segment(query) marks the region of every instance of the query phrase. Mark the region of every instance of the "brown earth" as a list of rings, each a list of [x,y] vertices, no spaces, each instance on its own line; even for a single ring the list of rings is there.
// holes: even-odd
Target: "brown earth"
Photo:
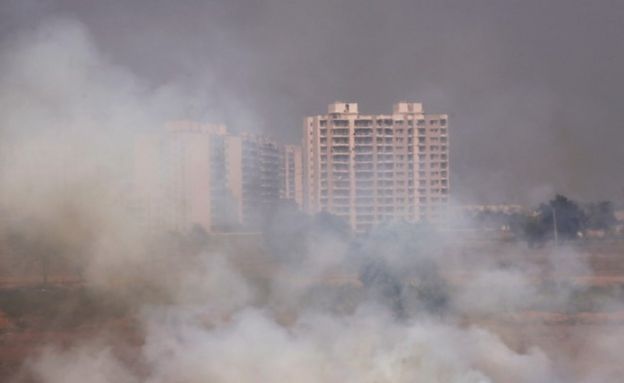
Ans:
[[[141,370],[141,361],[137,359],[137,349],[142,343],[142,334],[133,318],[132,310],[92,295],[86,290],[75,273],[56,272],[50,275],[47,286],[42,289],[40,276],[35,272],[28,274],[24,267],[16,277],[0,270],[0,382],[8,381],[9,377],[19,375],[22,364],[46,346],[65,348],[82,341],[96,338],[105,333],[108,339],[118,339],[114,350],[137,369]],[[563,363],[570,363],[570,369],[582,369],[587,362],[582,351],[590,344],[589,336],[602,335],[624,328],[624,310],[603,311],[593,308],[589,310],[580,309],[572,312],[560,312],[543,309],[503,314],[485,318],[465,318],[466,326],[478,324],[494,331],[512,347],[521,352],[536,345]],[[591,289],[590,294],[607,294],[624,289],[624,241],[605,240],[580,243],[573,246],[575,252],[588,256],[591,271],[570,275],[555,275],[556,271],[548,269],[546,259],[552,248],[532,249],[520,247],[512,252],[505,251],[508,245],[495,242],[478,242],[453,250],[468,259],[472,254],[490,253],[504,263],[511,257],[522,256],[544,266],[543,271],[535,276],[536,284],[554,278]],[[333,286],[348,285],[360,286],[356,276],[334,273],[325,277],[320,283]],[[451,268],[444,273],[455,284],[469,283],[472,271]],[[241,267],[259,270],[261,274],[272,275],[271,266],[268,262],[242,261]],[[29,382],[29,377],[23,376],[20,381]]]

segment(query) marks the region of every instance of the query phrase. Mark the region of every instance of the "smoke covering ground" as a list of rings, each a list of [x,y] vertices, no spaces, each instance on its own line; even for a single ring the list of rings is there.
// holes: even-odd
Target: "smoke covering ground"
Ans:
[[[226,246],[180,246],[165,233],[145,232],[133,216],[130,165],[134,136],[162,125],[162,121],[184,114],[193,95],[169,85],[153,90],[126,69],[117,66],[97,49],[83,24],[60,18],[2,43],[0,82],[1,176],[2,211],[6,226],[21,233],[34,250],[67,258],[83,271],[88,288],[128,303],[142,339],[131,362],[117,353],[114,341],[107,331],[68,347],[51,343],[26,362],[14,382],[78,383],[191,382],[388,382],[475,383],[498,382],[607,382],[621,372],[619,350],[624,333],[615,325],[606,333],[588,331],[582,350],[542,349],[528,339],[525,345],[512,344],[494,327],[471,319],[513,314],[542,305],[554,310],[573,311],[575,287],[565,283],[567,276],[592,272],[585,258],[570,247],[550,251],[547,265],[536,264],[524,255],[522,246],[502,246],[500,254],[462,254],[463,242],[451,235],[420,227],[388,227],[359,240],[346,239],[322,227],[303,229],[298,244],[262,258],[252,248],[245,252]],[[544,269],[556,276],[548,290],[535,280]],[[600,302],[611,311],[621,308],[618,301]],[[576,359],[585,361],[583,369],[572,368]],[[466,272],[469,283],[461,283],[462,275],[451,270]],[[345,281],[335,282],[334,275],[347,276]]]

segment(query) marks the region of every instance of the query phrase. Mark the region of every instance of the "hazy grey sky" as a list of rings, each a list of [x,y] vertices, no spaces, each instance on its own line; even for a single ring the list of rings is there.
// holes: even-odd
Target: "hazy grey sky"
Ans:
[[[624,199],[624,129],[621,92],[624,85],[624,1],[593,0],[507,1],[464,0],[390,1],[269,0],[261,1],[190,1],[3,0],[0,4],[0,36],[5,40],[54,16],[75,19],[85,24],[100,50],[115,64],[126,67],[153,86],[174,83],[205,91],[206,100],[192,100],[188,115],[222,119],[235,129],[260,128],[273,135],[282,134],[287,142],[299,142],[302,116],[323,113],[328,103],[337,99],[359,102],[361,112],[387,113],[395,101],[407,99],[423,102],[426,110],[451,114],[453,188],[456,196],[469,201],[533,202],[556,190],[583,199]]]

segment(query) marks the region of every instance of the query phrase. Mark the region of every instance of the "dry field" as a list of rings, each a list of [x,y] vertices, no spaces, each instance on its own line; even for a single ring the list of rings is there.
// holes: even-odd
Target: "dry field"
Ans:
[[[509,245],[491,241],[477,241],[453,250],[467,262],[461,265],[469,265],[473,254],[489,254],[501,263],[512,262],[511,257],[525,257],[533,263],[544,266],[534,276],[536,285],[553,281],[578,286],[578,308],[564,312],[541,307],[525,311],[462,319],[466,326],[478,324],[494,331],[515,349],[522,351],[536,345],[565,363],[571,363],[570,369],[583,369],[584,358],[578,356],[590,343],[590,337],[606,336],[615,329],[624,328],[624,310],[605,310],[594,303],[606,297],[621,301],[624,295],[624,240],[606,240],[575,244],[571,248],[574,253],[589,261],[588,267],[569,272],[550,267],[547,260],[552,248],[530,249],[519,246],[508,252]],[[103,333],[118,340],[116,350],[126,360],[133,361],[137,353],[132,352],[143,343],[141,332],[134,319],[132,309],[90,292],[82,284],[75,272],[63,272],[61,267],[51,268],[47,287],[41,287],[41,276],[35,263],[0,270],[0,381],[5,381],[20,371],[20,366],[43,347],[49,345],[62,348]],[[355,289],[362,288],[356,276],[333,273],[317,283],[331,289],[347,285]],[[444,277],[456,286],[471,282],[472,270],[468,267],[459,270],[456,264],[443,271]],[[239,267],[251,270],[258,270],[261,278],[270,278],[273,273],[271,263],[257,260],[241,260]],[[140,361],[134,361],[140,371]]]

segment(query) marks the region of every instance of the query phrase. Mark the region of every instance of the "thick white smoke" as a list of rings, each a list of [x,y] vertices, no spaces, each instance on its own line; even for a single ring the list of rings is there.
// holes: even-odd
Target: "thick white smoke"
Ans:
[[[0,193],[3,216],[11,225],[33,233],[51,253],[65,254],[71,257],[81,257],[92,282],[105,283],[109,273],[116,273],[115,267],[125,264],[130,267],[141,254],[143,233],[138,231],[131,211],[132,193],[133,150],[136,136],[161,125],[163,120],[183,112],[179,102],[183,98],[171,88],[148,89],[134,76],[110,62],[96,49],[84,27],[80,23],[69,20],[52,20],[34,31],[17,36],[4,42],[0,54],[0,116]]]
[[[132,316],[144,341],[133,347],[134,357],[129,361],[105,332],[69,348],[51,344],[27,361],[16,381],[27,379],[49,383],[213,382],[218,383],[275,382],[464,383],[598,382],[612,374],[621,330],[608,337],[597,337],[589,349],[600,357],[586,355],[595,364],[570,375],[561,367],[571,365],[567,350],[556,356],[532,343],[517,346],[486,322],[493,316],[516,313],[542,304],[566,308],[573,288],[558,282],[547,297],[536,282],[544,266],[525,258],[521,248],[501,247],[500,255],[482,254],[445,234],[395,227],[375,234],[357,243],[320,230],[304,235],[300,246],[267,257],[219,245],[191,253],[167,236],[144,231],[132,215],[130,160],[135,134],[159,128],[165,120],[185,113],[185,93],[170,89],[148,89],[133,75],[115,65],[96,49],[84,27],[75,21],[56,20],[6,42],[0,55],[1,204],[9,226],[35,235],[43,251],[66,257],[80,266],[90,287],[132,304]],[[589,271],[582,257],[569,248],[553,255],[547,268],[555,275],[569,275]]]
[[[228,382],[287,381],[311,382],[409,382],[413,381],[471,383],[502,382],[556,382],[546,356],[537,349],[524,354],[518,354],[511,350],[495,335],[476,328],[463,329],[434,323],[416,323],[412,325],[398,325],[389,317],[372,310],[363,310],[348,318],[339,319],[322,315],[306,317],[288,329],[281,326],[262,312],[247,310],[239,313],[223,325],[209,330],[178,311],[158,320],[151,319],[146,342],[141,351],[148,369],[148,374],[130,373],[104,344],[87,345],[66,351],[49,348],[27,366],[39,380],[52,383],[92,381],[97,382]]]

